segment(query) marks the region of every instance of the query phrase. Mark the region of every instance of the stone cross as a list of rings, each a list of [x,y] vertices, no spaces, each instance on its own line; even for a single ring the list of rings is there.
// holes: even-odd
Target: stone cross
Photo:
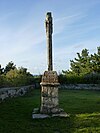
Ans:
[[[52,34],[53,30],[52,25],[52,19],[51,12],[48,12],[46,15],[45,25],[46,27],[46,32],[47,42],[48,58],[48,71],[45,71],[43,76],[42,77],[42,82],[40,83],[42,88],[41,91],[41,105],[40,112],[44,114],[52,114],[59,113],[60,110],[59,109],[58,94],[58,87],[59,85],[57,72],[55,71],[53,71],[52,58]]]
[[[45,23],[46,31],[47,40],[47,44],[48,54],[47,52],[48,58],[48,71],[52,71],[53,70],[52,59],[52,35],[53,31],[52,20],[51,12],[48,12],[46,15]]]
[[[52,116],[50,117],[58,116],[65,117],[68,115],[62,110],[64,109],[59,108],[58,90],[59,85],[60,85],[58,81],[58,76],[56,71],[53,71],[52,56],[52,35],[53,31],[52,24],[53,26],[52,21],[52,19],[51,12],[48,12],[46,15],[45,23],[46,29],[47,44],[48,58],[48,70],[47,72],[46,70],[42,76],[42,80],[40,84],[41,86],[41,104],[39,113],[41,114],[36,114],[36,110],[37,110],[39,109],[34,109],[34,111],[32,117],[35,118],[44,118],[48,117]]]

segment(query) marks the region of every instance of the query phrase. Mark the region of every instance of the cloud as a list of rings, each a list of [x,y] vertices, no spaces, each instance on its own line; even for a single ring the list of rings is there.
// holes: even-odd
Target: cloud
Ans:
[[[75,25],[73,24],[81,19],[85,18],[87,16],[81,13],[75,13],[77,14],[73,14],[71,15],[58,18],[55,19],[54,23],[55,29],[54,27],[55,32],[54,30],[54,35],[58,34],[62,32],[66,29],[66,31],[69,27],[70,26]]]
[[[36,23],[38,20],[34,22],[31,18],[27,21],[22,23],[24,24],[22,25],[21,25],[17,28],[12,26],[10,30],[9,26],[8,25],[6,29],[6,26],[1,25],[0,34],[0,57],[2,60],[1,59],[0,64],[2,64],[4,66],[10,61],[12,60],[18,66],[26,66],[31,70],[33,70],[32,67],[33,67],[32,63],[36,62],[34,66],[39,65],[40,61],[40,57],[42,60],[42,56],[44,57],[43,53],[41,54],[40,52],[43,47],[43,42],[45,39],[45,34],[42,28]],[[5,19],[8,19],[8,17],[5,17]],[[9,15],[8,15],[9,17],[11,16]],[[38,64],[37,62],[38,60]],[[34,71],[30,71],[32,72]],[[42,66],[41,67],[42,69]]]
[[[21,28],[14,31],[9,29],[2,28],[1,33],[2,31],[2,36],[0,38],[0,44],[2,47],[2,51],[0,48],[1,53],[4,49],[8,54],[10,53],[15,54],[13,53],[17,54],[16,53],[20,54],[18,53],[23,52],[29,49],[32,45],[36,45],[43,42],[44,38],[42,32],[41,34],[41,29],[37,31],[36,30],[36,34],[34,31],[32,25],[31,26],[27,23],[25,27],[25,25],[21,27]],[[9,50],[6,48],[9,47]]]
[[[60,18],[58,18],[54,21],[56,22],[69,21],[74,18],[78,17],[78,19],[80,15],[81,17],[81,13],[76,13],[78,14],[73,14],[69,16],[65,16]]]
[[[19,12],[17,8],[17,10],[12,10],[15,12],[9,12],[5,14],[1,13],[0,16],[0,52],[1,64],[5,64],[12,60],[13,61],[15,62],[17,66],[22,66],[26,67],[33,73],[38,73],[43,72],[46,68],[47,64],[46,45],[46,38],[44,24],[44,11],[45,11],[49,8],[50,10],[55,11],[55,15],[53,25],[54,23],[54,31],[53,35],[54,35],[53,39],[54,45],[53,43],[54,51],[54,57],[53,55],[55,69],[58,71],[64,69],[68,69],[70,65],[70,59],[74,59],[74,56],[75,58],[77,52],[79,52],[84,48],[85,48],[89,49],[90,53],[96,52],[97,43],[99,42],[99,28],[100,30],[99,20],[100,20],[98,16],[92,18],[93,14],[90,17],[91,10],[93,13],[95,5],[98,4],[99,0],[91,0],[87,1],[82,1],[78,3],[76,0],[72,6],[72,1],[66,3],[62,2],[61,1],[62,7],[55,4],[55,2],[52,3],[54,3],[52,7],[50,7],[50,5],[47,1],[47,4],[43,3],[42,2],[42,7],[41,4],[35,3],[35,7],[31,6],[30,12],[26,9],[24,14],[24,10]],[[36,6],[37,4],[38,8]],[[34,1],[33,4],[34,6]],[[60,11],[58,10],[61,9]]]

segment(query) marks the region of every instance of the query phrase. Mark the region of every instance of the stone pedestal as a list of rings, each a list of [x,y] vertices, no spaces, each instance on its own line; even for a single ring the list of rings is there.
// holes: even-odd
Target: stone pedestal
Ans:
[[[41,84],[41,105],[40,110],[36,109],[33,110],[32,118],[34,119],[37,118],[43,118],[59,116],[60,117],[65,117],[69,116],[63,111],[64,110],[59,108],[58,93],[58,88],[60,84],[59,85],[57,73],[56,71],[53,71],[52,54],[52,36],[53,30],[52,17],[51,12],[48,12],[46,15],[45,25],[46,27],[47,44],[47,48],[48,54],[47,52],[48,58],[48,71],[45,71],[43,77],[42,75],[42,80],[40,84]],[[39,110],[39,114],[38,112]]]
[[[59,85],[60,85],[58,81],[58,77],[56,71],[45,71],[43,76],[42,77],[42,82],[40,83],[41,87],[41,106],[39,110],[39,108],[35,108],[33,111],[32,116],[33,119],[41,119],[55,117],[69,117],[69,116],[66,112],[65,113],[63,109],[59,108],[58,93],[58,89]]]
[[[58,82],[58,77],[56,71],[45,71],[43,76],[42,77],[42,82],[40,83],[41,85],[41,105],[40,112],[44,114],[56,114],[60,112],[59,108],[58,95],[58,88],[60,84]]]

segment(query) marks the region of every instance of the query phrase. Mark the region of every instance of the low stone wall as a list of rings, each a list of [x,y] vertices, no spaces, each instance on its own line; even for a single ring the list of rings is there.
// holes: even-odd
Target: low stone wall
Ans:
[[[100,84],[62,84],[64,85],[60,85],[61,90],[63,87],[63,89],[67,89],[80,90],[100,90]]]
[[[0,91],[0,102],[1,102],[5,99],[9,97],[13,98],[12,97],[22,96],[26,94],[29,90],[34,89],[34,85],[28,85],[30,86],[17,87],[5,88],[1,88]]]

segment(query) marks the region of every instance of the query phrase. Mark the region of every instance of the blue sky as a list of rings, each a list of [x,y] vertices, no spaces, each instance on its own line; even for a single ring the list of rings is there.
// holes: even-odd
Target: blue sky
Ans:
[[[18,67],[27,67],[30,72],[34,74],[42,74],[47,68],[47,57],[46,36],[44,23],[45,21],[45,16],[48,11],[52,12],[53,20],[53,57],[54,69],[58,72],[65,70],[70,68],[70,59],[74,59],[77,52],[81,52],[81,50],[85,48],[89,49],[90,54],[96,52],[99,45],[100,47],[100,0],[0,0],[0,64],[4,67],[9,61],[13,61]]]

